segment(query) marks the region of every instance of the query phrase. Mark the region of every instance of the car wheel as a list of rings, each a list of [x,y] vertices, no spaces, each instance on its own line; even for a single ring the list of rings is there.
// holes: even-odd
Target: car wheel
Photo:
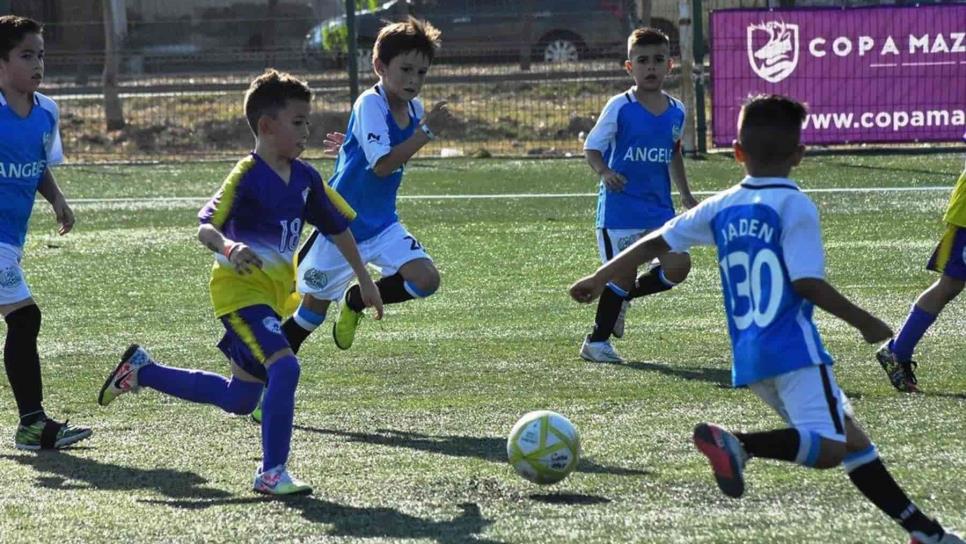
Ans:
[[[578,61],[580,56],[580,48],[576,40],[566,37],[557,36],[551,38],[544,42],[543,47],[543,61],[550,63],[573,62]]]

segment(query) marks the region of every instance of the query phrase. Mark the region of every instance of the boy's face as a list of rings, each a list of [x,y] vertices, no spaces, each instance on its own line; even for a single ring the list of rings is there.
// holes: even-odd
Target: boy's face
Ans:
[[[9,52],[7,59],[0,58],[0,83],[4,88],[23,93],[29,93],[37,90],[42,82],[44,71],[44,40],[40,34],[27,34],[21,42]]]
[[[416,50],[412,50],[396,56],[387,64],[376,58],[374,62],[374,70],[380,78],[383,86],[387,92],[404,101],[412,100],[419,94],[430,65],[429,59],[423,54]]]
[[[664,81],[671,68],[671,59],[668,45],[638,45],[629,49],[628,59],[625,63],[625,68],[632,77],[640,90],[656,91],[661,89]]]
[[[309,115],[312,107],[309,102],[301,100],[288,100],[285,107],[274,116],[263,115],[259,125],[259,139],[265,139],[279,156],[289,159],[295,159],[303,153],[308,141],[310,129]]]

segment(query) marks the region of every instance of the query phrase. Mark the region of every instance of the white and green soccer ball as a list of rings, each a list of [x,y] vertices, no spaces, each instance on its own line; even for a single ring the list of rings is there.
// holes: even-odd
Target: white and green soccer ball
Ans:
[[[543,410],[526,413],[513,427],[508,438],[507,449],[509,462],[519,474],[528,480],[541,485],[555,483],[562,480],[576,468],[580,455],[580,438],[577,429],[567,418],[555,412]]]

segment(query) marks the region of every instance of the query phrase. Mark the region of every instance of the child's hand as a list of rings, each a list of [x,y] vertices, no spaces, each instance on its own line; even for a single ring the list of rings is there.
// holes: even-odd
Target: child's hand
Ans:
[[[569,292],[571,297],[576,301],[582,303],[590,303],[601,295],[604,287],[604,284],[597,280],[596,276],[590,275],[579,280],[571,286]]]
[[[435,134],[438,134],[455,118],[449,110],[446,101],[440,101],[435,104],[430,112],[426,114],[422,122],[425,125]]]
[[[329,155],[338,155],[341,147],[345,139],[345,134],[337,131],[326,133],[323,143],[324,152]]]
[[[872,344],[877,344],[893,337],[893,331],[885,322],[871,315],[870,318],[860,329],[861,334],[866,342]]]
[[[617,172],[608,168],[603,172],[601,174],[601,179],[607,189],[614,192],[618,192],[622,191],[627,182],[626,178],[624,176]]]
[[[695,207],[699,204],[698,200],[690,193],[680,195],[683,206],[687,209],[691,209]]]
[[[59,235],[64,235],[71,231],[75,222],[75,215],[65,199],[59,199],[52,204],[53,209],[59,226],[58,231]]]
[[[231,247],[228,253],[228,260],[235,268],[238,273],[244,275],[252,272],[251,267],[262,268],[262,262],[255,252],[245,244],[236,242]]]
[[[380,293],[371,278],[360,279],[359,285],[362,299],[365,307],[372,307],[375,311],[374,320],[380,320],[383,316],[383,304]]]

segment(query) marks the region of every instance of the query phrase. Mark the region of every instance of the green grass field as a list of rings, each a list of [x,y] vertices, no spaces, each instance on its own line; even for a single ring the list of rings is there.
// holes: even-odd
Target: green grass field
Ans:
[[[48,206],[37,208],[23,264],[45,317],[40,343],[48,412],[96,428],[93,438],[61,453],[19,453],[12,445],[16,413],[9,385],[0,379],[0,542],[210,542],[321,541],[493,542],[868,543],[907,542],[904,532],[862,498],[839,469],[821,472],[759,459],[749,464],[746,498],[731,501],[718,492],[705,459],[689,442],[693,425],[705,420],[748,431],[781,427],[781,420],[748,391],[728,388],[730,352],[713,250],[697,249],[690,279],[679,288],[635,304],[628,315],[627,335],[617,346],[629,363],[593,366],[576,357],[595,310],[569,301],[566,286],[598,265],[591,196],[472,199],[443,196],[594,192],[595,181],[583,161],[417,161],[410,165],[399,205],[402,218],[433,256],[443,276],[442,289],[431,299],[389,307],[385,321],[365,321],[350,352],[336,350],[327,325],[304,345],[290,470],[316,487],[313,497],[269,501],[250,492],[251,478],[260,456],[258,427],[243,418],[147,392],[123,397],[106,409],[96,406],[97,390],[129,342],[144,343],[161,362],[227,373],[227,363],[214,345],[223,333],[208,304],[207,282],[211,256],[195,239],[196,211],[231,167],[223,163],[142,166],[64,167],[57,174],[79,217],[75,232],[58,238]],[[844,293],[897,327],[917,294],[936,278],[922,269],[942,231],[941,215],[962,164],[961,155],[809,157],[795,175],[807,189],[926,187],[918,191],[813,192],[822,214],[829,279]],[[855,330],[819,311],[819,328],[836,360],[837,377],[890,468],[923,510],[955,528],[966,530],[966,302],[952,302],[919,346],[921,396],[897,395]],[[565,413],[581,431],[585,457],[578,471],[556,486],[541,489],[517,476],[505,461],[505,436],[518,417],[535,408]],[[718,191],[740,179],[738,165],[721,156],[687,163],[695,190]]]

